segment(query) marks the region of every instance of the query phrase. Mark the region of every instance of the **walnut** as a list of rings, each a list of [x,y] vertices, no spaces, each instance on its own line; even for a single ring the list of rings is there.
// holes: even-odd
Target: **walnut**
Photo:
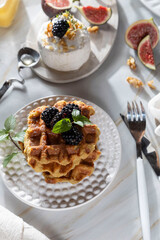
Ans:
[[[74,40],[74,39],[76,35],[77,34],[73,31],[67,31],[66,35],[69,40]]]
[[[128,83],[132,85],[133,87],[138,88],[142,87],[144,85],[142,81],[132,77],[129,77],[126,79]]]
[[[134,58],[132,57],[131,57],[127,60],[127,64],[130,68],[135,70],[136,68],[136,63]]]
[[[53,27],[53,23],[51,22],[49,22],[47,26],[47,31],[46,29],[45,33],[49,38],[52,37],[53,37],[52,29]]]
[[[89,33],[97,33],[99,29],[99,27],[98,26],[94,26],[92,27],[88,27],[87,29]]]
[[[155,90],[157,88],[152,84],[154,84],[154,80],[150,80],[152,81],[148,81],[147,85],[152,89]]]

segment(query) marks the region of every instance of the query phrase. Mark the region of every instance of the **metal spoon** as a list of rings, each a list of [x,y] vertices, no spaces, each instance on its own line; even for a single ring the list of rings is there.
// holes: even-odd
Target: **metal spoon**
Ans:
[[[37,64],[39,62],[40,58],[40,54],[35,50],[31,48],[25,47],[23,48],[21,48],[18,53],[17,58],[18,56],[18,73],[19,73],[21,69],[26,68],[31,68]]]
[[[18,73],[21,78],[21,80],[20,80],[13,78],[6,81],[0,89],[0,100],[2,97],[6,92],[12,84],[14,81],[21,83],[19,84],[24,84],[25,80],[23,78],[21,74],[21,70],[24,68],[31,68],[37,64],[39,62],[40,58],[40,54],[35,50],[31,48],[25,47],[20,49],[17,56],[18,60]]]

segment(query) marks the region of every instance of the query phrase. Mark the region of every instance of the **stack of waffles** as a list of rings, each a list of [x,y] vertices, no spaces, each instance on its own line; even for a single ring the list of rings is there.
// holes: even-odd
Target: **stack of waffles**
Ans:
[[[97,147],[97,143],[99,138],[100,131],[96,124],[86,125],[82,128],[83,139],[78,145],[74,146],[65,144],[64,140],[62,139],[61,134],[56,134],[52,132],[52,129],[47,128],[44,122],[41,118],[41,114],[48,106],[41,106],[31,111],[28,117],[28,128],[25,135],[24,144],[24,148],[23,150],[27,161],[30,166],[37,172],[42,172],[46,182],[48,183],[69,182],[75,184],[79,182],[84,178],[91,175],[94,170],[94,162],[100,157],[100,152]],[[59,101],[54,105],[60,112],[64,106],[65,106],[69,103],[73,103],[79,106],[82,115],[86,116],[88,118],[95,113],[93,107],[89,106],[84,103],[80,101],[67,102],[63,101]]]

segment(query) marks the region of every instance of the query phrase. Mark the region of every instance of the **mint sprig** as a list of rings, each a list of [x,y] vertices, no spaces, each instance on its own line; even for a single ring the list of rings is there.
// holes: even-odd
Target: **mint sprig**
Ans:
[[[14,116],[12,115],[5,120],[4,125],[4,129],[0,130],[0,142],[2,141],[9,140],[13,143],[19,151],[18,150],[18,152],[14,152],[6,156],[5,157],[3,161],[3,167],[6,167],[7,165],[13,158],[15,156],[21,151],[22,151],[18,144],[19,141],[22,142],[24,141],[24,138],[25,132],[23,131],[16,134],[14,134],[14,132],[16,125],[16,120]]]
[[[72,128],[72,124],[69,118],[65,118],[57,122],[54,126],[52,130],[53,133],[58,134],[68,131]]]
[[[53,133],[58,134],[69,131],[72,127],[72,123],[70,119],[69,118],[65,118],[57,122],[54,126],[52,130]],[[79,110],[74,109],[72,112],[73,123],[78,125],[82,127],[84,127],[86,125],[90,125],[92,124],[90,120],[86,117],[82,115],[81,114]]]
[[[12,115],[8,117],[5,121],[4,126],[6,131],[14,130],[16,124],[16,120],[14,116]]]
[[[74,109],[72,112],[72,117],[74,121],[74,123],[82,127],[84,127],[86,125],[91,125],[92,124],[90,120],[86,117],[82,115],[81,115],[79,110]]]
[[[5,168],[8,164],[19,152],[14,152],[10,154],[5,157],[3,161],[3,167]]]

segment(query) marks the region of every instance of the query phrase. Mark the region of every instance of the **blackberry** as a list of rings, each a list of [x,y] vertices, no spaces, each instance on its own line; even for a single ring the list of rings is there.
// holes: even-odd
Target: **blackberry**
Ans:
[[[63,108],[61,112],[62,114],[63,119],[64,118],[70,118],[71,121],[73,121],[72,114],[73,109],[79,110],[81,113],[81,111],[78,105],[72,104],[68,104],[64,107]]]
[[[51,128],[53,128],[53,127],[56,123],[62,119],[62,115],[61,112],[57,112],[55,116],[53,118],[50,123]]]
[[[54,107],[48,107],[50,108],[46,108],[42,113],[41,118],[45,123],[45,125],[49,128],[50,128],[50,124],[55,115],[58,113],[58,109]]]
[[[73,126],[72,129],[66,132],[62,133],[62,137],[64,140],[66,144],[73,145],[78,145],[81,141],[83,137],[83,135],[81,131],[75,126]]]
[[[68,20],[62,19],[58,20],[53,24],[52,32],[54,37],[55,36],[61,38],[64,36],[67,31],[69,27],[69,25],[67,21]]]

